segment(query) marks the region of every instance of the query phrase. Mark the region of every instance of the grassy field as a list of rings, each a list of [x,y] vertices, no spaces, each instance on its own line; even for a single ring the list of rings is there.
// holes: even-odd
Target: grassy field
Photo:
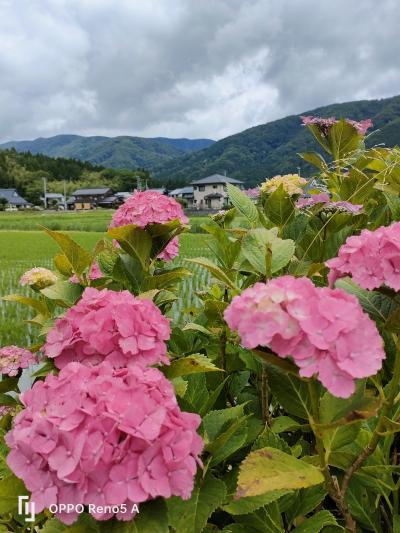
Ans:
[[[0,212],[0,230],[39,230],[41,225],[53,230],[72,231],[105,232],[113,214],[114,210],[98,209],[98,210],[79,212],[72,211],[62,212],[43,212],[39,211],[25,212]],[[190,217],[191,231],[196,232],[201,231],[200,225],[206,221],[209,217],[200,217],[195,216]]]
[[[30,290],[19,286],[18,282],[20,277],[26,270],[36,266],[52,268],[52,257],[59,249],[52,239],[42,232],[38,231],[22,231],[14,230],[10,231],[0,230],[0,296],[13,293],[32,295]],[[183,265],[193,271],[193,276],[189,279],[183,281],[180,288],[180,297],[172,309],[171,315],[178,320],[184,310],[194,303],[194,292],[200,285],[208,282],[209,278],[207,271],[201,268],[184,262],[184,258],[208,255],[208,249],[205,242],[207,237],[201,234],[186,234],[181,237],[180,256],[173,262]],[[30,315],[26,308],[14,303],[0,301],[0,345],[14,344],[29,345],[34,340],[32,327],[24,322]],[[103,236],[99,233],[94,231],[71,231],[69,235],[87,249],[92,249],[97,241]]]

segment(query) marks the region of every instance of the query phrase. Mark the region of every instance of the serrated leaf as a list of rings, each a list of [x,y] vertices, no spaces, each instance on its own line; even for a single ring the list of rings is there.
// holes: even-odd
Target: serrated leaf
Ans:
[[[252,225],[256,225],[259,221],[259,216],[258,211],[253,201],[242,191],[237,187],[231,184],[227,183],[227,190],[229,198],[231,202],[236,208]]]
[[[335,285],[349,293],[355,295],[358,299],[365,312],[367,312],[373,320],[381,323],[386,321],[386,320],[391,313],[397,306],[389,297],[374,291],[368,291],[361,288],[348,278],[343,278],[336,281]]]
[[[34,298],[27,297],[17,294],[7,295],[0,298],[5,301],[14,302],[27,306],[35,310],[41,314],[47,314],[48,310],[46,304]]]
[[[290,431],[294,431],[302,427],[300,423],[291,418],[287,416],[279,416],[273,420],[271,426],[272,432],[277,434],[286,432]]]
[[[22,481],[12,474],[0,480],[0,513],[3,514],[9,513],[17,510],[18,506],[18,496],[23,495],[29,495]]]
[[[279,498],[288,493],[288,491],[284,490],[278,491],[271,491],[264,494],[263,495],[246,497],[233,499],[227,503],[222,506],[222,508],[224,511],[233,515],[240,515],[247,514],[253,512],[263,506],[271,503],[278,500]]]
[[[73,268],[70,262],[67,257],[64,253],[58,253],[53,257],[54,264],[56,268],[63,276],[67,277],[71,277],[73,274]]]
[[[247,232],[242,241],[242,253],[249,263],[259,272],[265,274],[273,274],[285,267],[289,262],[294,254],[295,250],[295,243],[290,239],[283,240],[275,236],[271,231],[264,228],[258,228]],[[267,254],[269,250],[271,256],[269,266],[267,260]]]
[[[152,245],[152,239],[149,233],[133,224],[107,229],[110,237],[118,241],[121,246],[128,254],[137,258],[141,264],[143,269],[145,269],[150,256]]]
[[[270,365],[268,365],[268,382],[273,395],[275,395],[279,402],[285,409],[288,413],[308,420],[309,414],[311,410],[310,402],[307,385],[300,379],[285,373]]]
[[[168,520],[167,509],[165,500],[159,498],[157,499],[140,505],[139,510],[139,514],[137,514],[133,520],[127,523],[129,527],[127,533],[168,533],[169,530],[168,525]],[[106,533],[109,533],[108,529]]]
[[[212,333],[212,332],[203,326],[199,324],[193,323],[187,323],[182,329],[182,331],[196,331],[204,334],[208,336],[213,334]]]
[[[203,419],[203,426],[205,430],[207,438],[209,442],[213,441],[222,431],[228,427],[228,425],[238,418],[242,417],[244,413],[244,408],[245,404],[244,404],[224,409],[211,411]]]
[[[155,274],[151,276],[145,278],[145,286],[146,290],[157,289],[165,289],[175,285],[180,282],[185,278],[192,276],[192,272],[184,268],[178,267],[178,268],[169,270],[164,272],[160,274]]]
[[[247,415],[237,419],[224,431],[218,435],[218,437],[208,444],[205,448],[206,451],[212,455],[211,466],[218,464],[226,459],[238,450],[243,447],[246,442],[247,436],[247,419],[252,415]]]
[[[209,473],[208,473],[204,479],[198,478],[190,499],[185,501],[177,497],[172,497],[167,500],[168,514],[168,524],[177,532],[201,533],[205,526],[209,517],[222,503],[226,497],[226,488],[224,483]]]
[[[66,234],[48,229],[44,228],[45,232],[56,241],[64,253],[72,267],[74,271],[78,276],[82,274],[84,270],[90,266],[93,260],[92,255],[88,251],[83,248]]]
[[[298,154],[302,159],[313,165],[321,170],[328,170],[328,167],[324,159],[319,153],[315,152],[304,152]]]
[[[339,526],[334,516],[330,512],[326,510],[322,510],[317,513],[311,517],[306,519],[302,524],[294,529],[292,533],[319,533],[324,527],[329,526],[337,526],[344,532],[345,530]]]
[[[211,360],[202,354],[192,354],[192,355],[174,360],[169,367],[163,367],[164,374],[170,379],[196,373],[209,372],[222,371],[211,362]]]
[[[328,138],[334,160],[339,160],[355,151],[360,145],[361,136],[354,127],[343,119],[341,119],[329,129]]]
[[[276,190],[269,195],[265,203],[265,213],[270,221],[280,227],[285,226],[294,215],[295,207],[294,202],[287,194],[281,184]]]
[[[323,501],[326,496],[326,491],[323,486],[315,486],[299,490],[295,496],[291,501],[286,513],[288,521],[291,523],[299,516],[305,516],[311,512]]]
[[[304,488],[322,483],[324,479],[319,469],[302,461],[275,448],[267,447],[251,452],[241,464],[238,481],[237,497],[256,496],[275,490],[286,490]]]
[[[56,300],[58,304],[59,303],[63,303],[67,306],[73,306],[80,297],[84,289],[78,284],[74,284],[67,281],[59,281],[53,285],[43,289],[40,291],[43,295],[52,300]]]
[[[238,289],[234,283],[220,267],[207,258],[201,257],[199,258],[189,259],[185,259],[185,261],[195,264],[197,264],[205,268],[217,279],[238,293]]]

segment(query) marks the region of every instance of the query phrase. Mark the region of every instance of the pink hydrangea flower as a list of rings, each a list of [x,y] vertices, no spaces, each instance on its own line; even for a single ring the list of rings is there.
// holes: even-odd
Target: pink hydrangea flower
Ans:
[[[297,208],[301,209],[314,206],[314,205],[323,204],[324,210],[331,210],[335,211],[338,210],[346,211],[353,214],[359,214],[363,209],[363,204],[353,204],[349,202],[345,201],[336,201],[334,202],[330,201],[330,196],[326,193],[318,193],[320,194],[315,194],[307,198],[303,197],[298,199],[295,204]]]
[[[103,275],[97,262],[93,262],[91,266],[88,275],[88,279],[91,281],[102,278],[104,276]],[[79,283],[79,280],[75,273],[74,275],[70,277],[69,281],[73,283]]]
[[[31,351],[12,345],[0,348],[0,374],[7,375],[11,377],[19,375],[20,370],[27,368],[31,365],[37,363],[37,357]]]
[[[165,342],[170,338],[170,327],[169,322],[151,300],[135,298],[129,291],[116,292],[107,289],[99,290],[89,287],[83,292],[81,300],[73,307],[69,309],[63,317],[57,320],[48,334],[43,350],[46,356],[55,359],[55,366],[62,368],[71,361],[77,361],[87,364],[94,365],[108,359],[116,368],[132,364],[152,365],[158,363],[168,364],[167,351]]]
[[[38,513],[52,505],[65,503],[126,506],[129,510],[133,505],[161,496],[167,498],[175,495],[186,499],[190,497],[203,443],[196,431],[202,419],[196,414],[181,412],[172,385],[158,369],[136,366],[115,370],[109,363],[105,362],[95,367],[90,367],[77,363],[71,363],[61,370],[58,376],[48,375],[45,380],[36,382],[31,389],[20,396],[25,408],[16,416],[13,429],[6,435],[6,441],[11,450],[6,461],[15,475],[23,479]],[[66,524],[73,523],[78,516],[74,513],[61,513],[57,517]],[[114,516],[109,514],[94,514],[96,519],[103,520]],[[119,513],[115,517],[125,519],[124,514]]]
[[[180,204],[172,198],[159,193],[155,191],[147,190],[149,191],[136,192],[129,197],[117,210],[113,215],[110,227],[118,227],[130,224],[134,224],[142,228],[155,223],[162,224],[177,219],[183,224],[187,224],[189,220],[185,214]],[[178,236],[169,243],[165,249],[158,257],[163,260],[169,261],[178,255]]]
[[[315,124],[323,135],[327,136],[331,127],[339,121],[334,117],[325,118],[310,116],[301,116],[302,121],[303,125]],[[359,121],[355,121],[350,119],[345,119],[346,122],[354,127],[360,135],[365,135],[368,129],[373,126],[372,119],[367,119]]]
[[[258,283],[234,298],[225,312],[225,319],[231,329],[238,331],[243,346],[250,349],[259,346],[268,346],[279,356],[285,358],[291,356],[300,370],[300,375],[307,378],[315,375],[334,396],[348,398],[355,390],[354,379],[367,377],[375,374],[382,367],[382,361],[385,357],[382,340],[374,323],[363,311],[355,297],[340,289],[316,288],[308,278],[295,278],[291,276],[284,276],[265,283]]]
[[[253,199],[258,198],[260,195],[260,191],[259,187],[254,187],[256,188],[251,188],[244,191],[245,194],[249,197]]]
[[[363,229],[360,235],[349,237],[339,250],[338,256],[329,260],[325,263],[330,269],[328,277],[331,287],[339,277],[350,275],[357,284],[366,289],[371,290],[384,285],[397,291],[400,290],[400,221],[386,227],[382,226],[374,231]]]

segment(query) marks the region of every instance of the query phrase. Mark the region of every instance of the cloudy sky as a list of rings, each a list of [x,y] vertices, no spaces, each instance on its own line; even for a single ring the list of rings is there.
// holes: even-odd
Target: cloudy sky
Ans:
[[[400,2],[395,0],[69,0],[0,0],[0,140],[26,139],[63,133],[184,137],[206,137],[218,139],[252,126],[329,103],[358,99],[388,97],[400,92],[400,59],[399,40]]]

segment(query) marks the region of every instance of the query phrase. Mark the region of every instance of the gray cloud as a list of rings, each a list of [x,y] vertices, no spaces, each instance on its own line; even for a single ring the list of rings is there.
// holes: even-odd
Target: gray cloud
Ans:
[[[65,133],[154,136],[158,135],[220,138],[260,123],[329,103],[362,98],[380,98],[398,93],[400,85],[398,30],[400,3],[396,0],[334,0],[200,0],[0,0],[0,34],[2,49],[0,60],[0,140],[21,139]]]

